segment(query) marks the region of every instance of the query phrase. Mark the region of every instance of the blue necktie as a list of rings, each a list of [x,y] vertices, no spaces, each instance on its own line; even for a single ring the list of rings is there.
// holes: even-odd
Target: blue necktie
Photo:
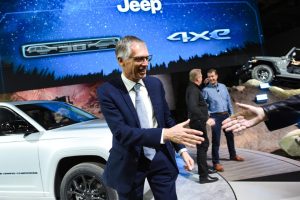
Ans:
[[[137,83],[134,87],[134,91],[136,92],[136,98],[135,103],[136,109],[141,127],[142,128],[151,128],[150,125],[147,113],[147,111],[142,98],[140,89],[141,85],[142,84]],[[156,152],[155,149],[147,147],[143,147],[145,157],[146,157],[151,160],[152,160]]]

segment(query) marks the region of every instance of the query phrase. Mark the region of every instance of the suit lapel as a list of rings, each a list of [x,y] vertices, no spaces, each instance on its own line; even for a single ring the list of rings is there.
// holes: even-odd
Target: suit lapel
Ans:
[[[120,93],[128,107],[129,107],[130,110],[132,115],[136,121],[137,122],[137,126],[140,126],[139,121],[136,110],[129,95],[129,93],[126,88],[121,78],[119,76],[118,79],[116,79],[118,85],[117,88],[119,89]]]
[[[151,88],[151,82],[147,77],[143,79],[143,81],[148,92],[148,94],[150,98],[152,104],[154,115],[158,123],[158,127],[161,127],[161,124],[159,118],[160,120],[159,113],[160,115],[161,111],[159,111],[159,102],[158,102],[159,100],[157,94],[157,92],[153,86]]]

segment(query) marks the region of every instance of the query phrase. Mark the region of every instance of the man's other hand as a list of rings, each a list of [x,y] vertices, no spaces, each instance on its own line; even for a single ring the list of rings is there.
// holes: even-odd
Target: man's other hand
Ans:
[[[189,119],[184,122],[178,124],[170,128],[165,128],[164,131],[164,141],[168,140],[173,142],[175,143],[182,144],[189,147],[195,147],[196,145],[197,144],[201,144],[204,140],[204,138],[200,137],[200,135],[204,134],[200,131],[188,128],[185,127],[189,124]]]
[[[191,157],[187,151],[185,151],[181,153],[181,156],[185,163],[185,166],[184,167],[186,171],[191,171],[194,167],[194,161]]]

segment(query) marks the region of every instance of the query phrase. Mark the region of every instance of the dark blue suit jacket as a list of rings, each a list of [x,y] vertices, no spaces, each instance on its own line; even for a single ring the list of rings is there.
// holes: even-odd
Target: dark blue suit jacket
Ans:
[[[102,111],[110,129],[113,135],[113,143],[104,173],[104,180],[107,185],[115,189],[119,192],[125,193],[130,191],[136,172],[139,159],[142,151],[142,147],[145,146],[156,148],[161,146],[160,142],[162,130],[162,128],[168,128],[174,126],[175,122],[171,117],[170,112],[165,97],[165,92],[162,84],[157,78],[148,76],[142,80],[144,82],[151,100],[155,116],[158,123],[158,128],[144,129],[140,128],[140,126],[137,114],[128,92],[120,76],[119,78],[118,78],[105,83],[98,89],[98,97],[100,101]],[[166,142],[165,147],[167,148],[169,163],[176,165],[174,148],[178,151],[186,146],[183,145],[171,144],[171,142]]]

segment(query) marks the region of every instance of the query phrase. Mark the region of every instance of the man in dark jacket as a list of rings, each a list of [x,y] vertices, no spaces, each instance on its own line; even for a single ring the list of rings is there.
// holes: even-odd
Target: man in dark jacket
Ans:
[[[213,126],[214,122],[212,118],[209,119],[208,114],[208,110],[207,105],[201,94],[200,88],[199,88],[202,82],[202,76],[201,69],[194,69],[190,71],[189,76],[190,82],[186,90],[186,101],[188,112],[188,117],[190,120],[190,127],[193,129],[199,130],[203,132],[203,136],[205,139],[205,141],[197,146],[197,159],[199,178],[201,184],[214,182],[218,180],[218,178],[209,176],[209,170],[210,170],[210,173],[217,172],[212,169],[208,168],[207,161],[207,152],[209,145],[209,141],[207,136],[206,123]]]
[[[238,113],[223,121],[223,126],[221,127],[229,131],[238,132],[250,127],[254,126],[263,121],[265,121],[268,129],[272,131],[278,129],[294,124],[300,121],[300,95],[295,95],[285,100],[262,106],[262,107],[251,106],[251,105],[237,103],[238,106],[243,109],[242,112]]]
[[[119,200],[142,200],[145,179],[147,179],[156,200],[176,200],[177,198],[175,182],[179,171],[176,162],[174,149],[179,153],[185,162],[187,170],[192,170],[194,163],[193,159],[189,155],[185,146],[193,147],[197,144],[200,144],[203,138],[199,137],[200,131],[189,129],[184,127],[189,121],[178,124],[173,120],[165,98],[165,92],[162,84],[160,80],[154,77],[146,76],[148,67],[151,57],[145,42],[134,36],[126,36],[117,43],[115,52],[118,62],[122,69],[122,75],[105,83],[97,90],[101,106],[101,110],[113,135],[113,142],[109,157],[104,172],[103,177],[104,183],[118,191]]]

